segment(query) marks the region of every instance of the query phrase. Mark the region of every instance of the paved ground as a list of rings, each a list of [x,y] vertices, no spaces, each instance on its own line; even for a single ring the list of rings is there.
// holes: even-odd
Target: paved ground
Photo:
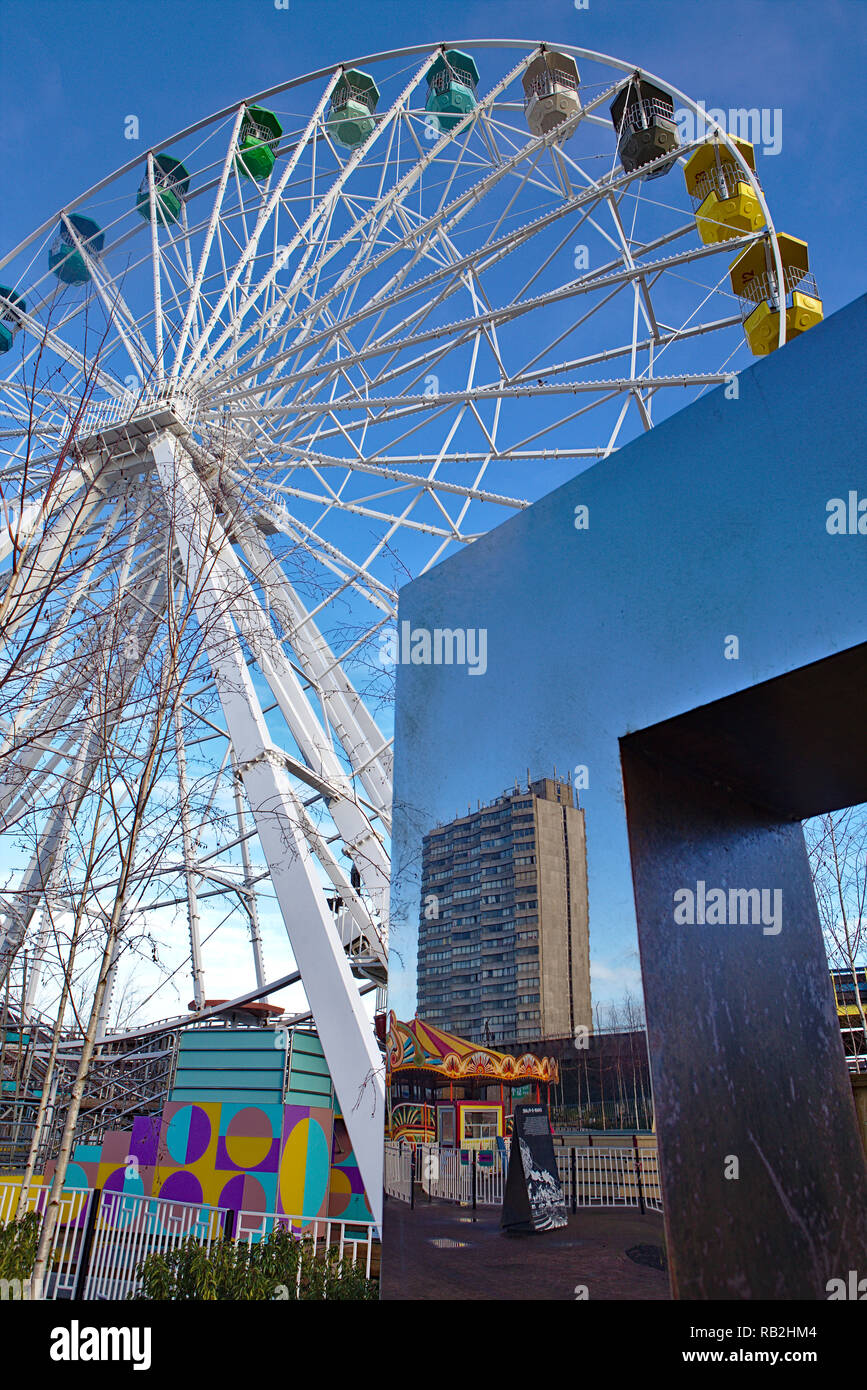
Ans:
[[[566,1229],[530,1236],[507,1236],[499,1230],[499,1209],[479,1209],[475,1214],[450,1203],[431,1202],[422,1196],[414,1208],[391,1198],[385,1204],[381,1285],[383,1300],[575,1300],[575,1285],[586,1285],[590,1300],[665,1300],[670,1297],[666,1273],[634,1263],[624,1252],[638,1245],[664,1246],[662,1216],[617,1210],[585,1210],[571,1217]]]

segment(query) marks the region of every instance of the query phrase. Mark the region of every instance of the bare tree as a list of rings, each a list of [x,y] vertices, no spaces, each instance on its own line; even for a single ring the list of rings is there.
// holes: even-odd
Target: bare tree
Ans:
[[[867,1058],[867,1000],[858,977],[867,960],[867,806],[862,805],[824,814],[806,823],[804,827],[817,905],[829,960],[834,968],[849,974],[853,985],[854,1007],[860,1022],[860,1038],[856,1037],[856,1056]]]
[[[175,721],[187,683],[202,661],[205,636],[194,615],[194,592],[186,596],[173,579],[165,588],[165,608],[161,623],[141,621],[144,612],[131,603],[123,569],[115,578],[115,592],[101,613],[100,673],[88,700],[88,747],[96,746],[99,769],[97,804],[89,814],[100,842],[76,888],[77,908],[95,924],[102,947],[75,1076],[68,1100],[59,1150],[44,1215],[33,1275],[37,1288],[44,1279],[81,1107],[89,1076],[109,979],[124,940],[124,922],[157,871],[166,845],[177,836],[178,807],[168,808],[159,796],[160,775],[175,755]],[[159,565],[165,575],[174,575],[174,538],[172,525],[163,530],[166,548]]]

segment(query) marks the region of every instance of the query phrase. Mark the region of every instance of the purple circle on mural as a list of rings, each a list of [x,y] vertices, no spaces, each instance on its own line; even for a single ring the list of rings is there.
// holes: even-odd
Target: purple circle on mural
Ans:
[[[168,1176],[162,1184],[158,1194],[160,1201],[172,1200],[184,1203],[202,1203],[202,1188],[198,1179],[194,1174],[186,1172],[177,1172]]]
[[[249,1174],[237,1174],[226,1183],[221,1192],[218,1205],[224,1209],[260,1213],[265,1212],[267,1203],[264,1189],[260,1181]]]

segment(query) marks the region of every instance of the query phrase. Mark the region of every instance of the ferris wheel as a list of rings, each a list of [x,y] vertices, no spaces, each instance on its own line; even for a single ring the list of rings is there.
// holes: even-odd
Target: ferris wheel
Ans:
[[[290,978],[301,980],[371,1192],[381,1163],[383,1085],[379,1053],[359,991],[386,981],[392,762],[383,649],[396,615],[397,587],[623,443],[815,322],[823,313],[802,240],[775,231],[750,143],[714,124],[684,144],[676,116],[700,107],[661,78],[603,54],[524,41],[479,40],[376,54],[294,79],[199,122],[135,158],[61,210],[0,261],[0,452],[4,515],[0,540],[5,697],[0,698],[0,846],[29,828],[29,861],[0,899],[1,974],[28,948],[31,1004],[49,946],[44,903],[70,901],[88,830],[105,814],[123,824],[136,782],[93,809],[99,759],[141,721],[148,665],[183,610],[199,644],[164,711],[170,771],[162,779],[164,815],[175,807],[174,833],[147,843],[147,870],[130,874],[129,915],[171,924],[181,966],[192,976],[194,1017],[208,1007],[207,966],[221,951],[218,919],[244,922],[250,952],[236,995],[255,999]],[[265,895],[276,897],[292,955],[266,962],[259,916]]]

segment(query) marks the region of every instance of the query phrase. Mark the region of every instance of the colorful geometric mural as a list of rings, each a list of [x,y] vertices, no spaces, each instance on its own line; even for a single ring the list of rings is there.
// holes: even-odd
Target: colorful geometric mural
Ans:
[[[371,1220],[371,1213],[360,1174],[351,1145],[344,1120],[337,1114],[334,1120],[334,1136],[332,1150],[332,1165],[330,1173],[330,1185],[328,1215],[343,1220]]]
[[[160,1116],[134,1118],[131,1130],[108,1132],[100,1145],[77,1145],[67,1175],[66,1187],[93,1188],[251,1212],[276,1213],[295,1217],[300,1228],[314,1219],[330,1216],[345,1220],[371,1220],[371,1212],[344,1123],[332,1104],[286,1104],[245,1102],[242,1078],[233,1077],[233,1100],[191,1099],[188,1087],[181,1090],[182,1099],[167,1101]],[[205,1064],[200,1036],[196,1040],[196,1059],[200,1067]],[[306,1038],[305,1066],[310,1068],[311,1047],[316,1038]],[[262,1093],[260,1073],[251,1079],[251,1089]],[[45,1182],[52,1180],[54,1163],[46,1165]],[[209,1097],[219,1093],[215,1086],[202,1087]],[[333,1095],[327,1076],[323,1098]],[[215,1037],[225,1049],[228,1039]]]

